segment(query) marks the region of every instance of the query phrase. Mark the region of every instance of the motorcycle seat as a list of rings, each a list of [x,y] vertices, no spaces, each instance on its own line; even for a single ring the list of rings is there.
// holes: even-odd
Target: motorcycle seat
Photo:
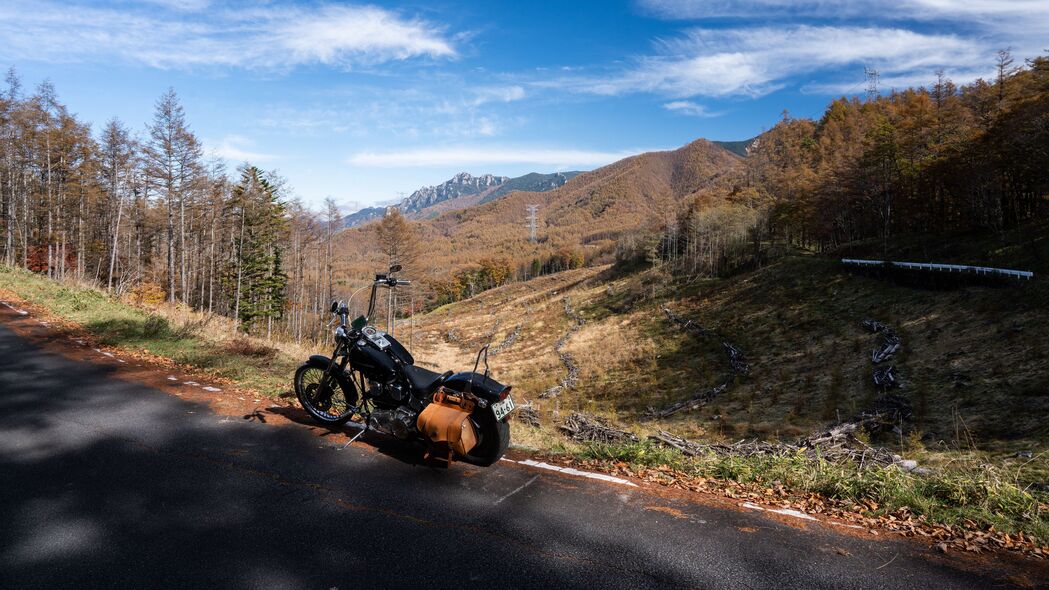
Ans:
[[[415,365],[404,365],[404,372],[413,390],[426,395],[433,393],[437,388],[452,372],[450,371],[440,374]]]

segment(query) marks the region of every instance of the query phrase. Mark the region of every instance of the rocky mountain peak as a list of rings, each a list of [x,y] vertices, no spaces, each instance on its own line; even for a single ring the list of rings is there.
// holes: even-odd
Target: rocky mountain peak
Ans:
[[[433,205],[447,200],[479,193],[502,184],[508,181],[508,177],[486,174],[476,177],[466,172],[460,172],[447,181],[438,185],[423,187],[404,199],[398,206],[402,212],[407,213],[416,212]]]

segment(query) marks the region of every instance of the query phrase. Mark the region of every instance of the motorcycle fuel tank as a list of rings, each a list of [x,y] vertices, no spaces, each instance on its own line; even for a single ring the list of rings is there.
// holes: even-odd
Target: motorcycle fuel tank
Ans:
[[[385,353],[369,346],[356,346],[350,350],[350,362],[352,367],[360,371],[370,380],[378,382],[387,382],[396,376],[396,368],[393,360]]]

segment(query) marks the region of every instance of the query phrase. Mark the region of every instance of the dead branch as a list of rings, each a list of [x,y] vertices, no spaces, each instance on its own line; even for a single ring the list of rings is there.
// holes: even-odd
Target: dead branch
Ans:
[[[558,428],[569,438],[583,442],[595,442],[608,443],[629,441],[638,442],[638,437],[633,433],[610,426],[605,420],[591,415],[576,412],[567,417]]]

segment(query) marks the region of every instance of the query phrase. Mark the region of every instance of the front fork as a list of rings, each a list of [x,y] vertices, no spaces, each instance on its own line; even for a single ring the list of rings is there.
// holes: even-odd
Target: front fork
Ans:
[[[343,346],[339,345],[333,352],[331,360],[322,377],[322,386],[326,389],[321,393],[328,399],[334,392],[334,387],[339,386],[334,377],[334,371],[344,371],[349,358],[341,362],[336,361],[339,357]],[[371,412],[368,408],[364,383],[362,375],[360,384],[352,384],[359,389],[358,393],[360,397],[359,404],[354,411],[362,416],[363,428],[344,445],[347,446],[361,437],[370,427],[370,418]]]
[[[344,369],[344,363],[337,362],[342,346],[338,344],[331,357],[329,364],[321,378],[321,390],[318,396],[318,401],[322,403],[328,402],[335,391],[335,388],[338,384],[334,376],[336,370],[341,371]]]

